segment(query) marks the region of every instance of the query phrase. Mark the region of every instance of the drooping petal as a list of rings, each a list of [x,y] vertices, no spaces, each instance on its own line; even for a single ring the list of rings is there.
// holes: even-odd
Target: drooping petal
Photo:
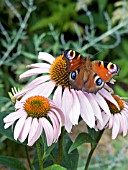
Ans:
[[[92,94],[88,94],[88,96],[87,97],[90,103],[93,110],[95,116],[99,121],[102,125],[103,121],[100,108]]]
[[[14,138],[16,141],[19,136],[21,132],[25,122],[27,115],[25,115],[21,117],[17,122],[14,129]]]
[[[118,109],[119,111],[120,109],[120,108],[117,102],[108,91],[103,88],[100,90],[99,89],[99,93],[109,101],[115,105]]]
[[[15,121],[25,115],[27,114],[21,109],[15,112],[13,112],[8,115],[3,119],[4,123],[14,122]]]
[[[21,74],[19,78],[21,79],[24,78],[28,77],[33,76],[44,73],[49,73],[49,69],[47,68],[34,68],[29,70],[28,70],[22,74]]]
[[[25,93],[31,90],[37,86],[38,85],[43,83],[44,82],[45,82],[50,79],[49,75],[44,75],[46,76],[42,76],[35,79],[24,88],[20,91],[15,94],[14,97],[17,98],[24,95]]]
[[[113,126],[114,117],[113,114],[112,114],[109,120],[108,128],[111,129]]]
[[[123,135],[124,137],[127,133],[128,127],[128,121],[125,115],[123,114],[121,114],[124,127],[123,125]]]
[[[51,125],[47,119],[43,117],[44,118],[40,118],[40,124],[41,122],[44,129],[46,136],[47,141],[47,145],[50,146],[53,142],[54,138],[53,134],[54,134],[52,125]]]
[[[38,122],[37,118],[34,118],[32,121],[30,131],[29,130],[28,142],[28,144],[36,133],[38,126]]]
[[[119,132],[120,126],[120,122],[117,114],[115,114],[114,117],[114,119],[112,131],[112,139],[115,139],[117,136]]]
[[[34,136],[29,140],[27,145],[30,146],[31,146],[38,140],[42,133],[42,129],[43,129],[42,125],[40,121],[40,118],[39,121],[37,129]]]
[[[110,116],[111,116],[111,114],[108,106],[104,98],[98,93],[94,94],[92,94],[95,99],[100,106],[105,112],[106,113]]]
[[[32,121],[32,117],[28,117],[25,122],[24,126],[21,133],[20,134],[19,138],[18,138],[20,142],[24,142],[28,135],[30,130]]]
[[[59,136],[61,131],[61,127],[58,121],[58,118],[51,112],[49,112],[48,115],[49,116],[51,121],[52,121],[53,129],[54,136],[53,134],[54,138],[54,142],[55,141],[58,139],[58,135]]]
[[[62,102],[61,104],[62,98],[62,86],[58,86],[54,93],[53,98],[53,100],[57,107],[58,106],[60,109],[62,104]]]
[[[35,64],[27,65],[27,68],[40,68],[45,69],[43,68],[50,69],[50,66],[52,65],[45,63],[33,63]]]
[[[73,125],[77,125],[78,124],[78,120],[80,115],[80,104],[77,96],[74,90],[72,89],[70,90],[73,97],[73,103],[71,108],[70,111],[69,117]]]
[[[82,92],[83,91],[77,91],[77,94],[80,102],[81,108],[80,106],[81,112],[81,116],[83,119],[91,129],[92,128],[95,126],[95,119],[93,110],[87,98]]]
[[[65,118],[65,127],[67,131],[67,132],[71,132],[72,124],[70,119],[69,118],[70,110],[72,106],[73,102],[73,98],[71,93],[70,92],[68,88],[65,88],[63,93],[62,100],[62,110],[64,114]]]
[[[39,59],[49,62],[51,65],[55,59],[53,56],[45,52],[39,52],[38,59]]]

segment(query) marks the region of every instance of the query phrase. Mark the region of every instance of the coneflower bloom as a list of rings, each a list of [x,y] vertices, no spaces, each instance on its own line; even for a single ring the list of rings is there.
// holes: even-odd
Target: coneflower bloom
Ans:
[[[67,65],[66,60],[63,59],[64,55],[63,54],[55,58],[51,55],[47,53],[43,52],[40,52],[38,58],[38,59],[42,59],[43,63],[38,63],[32,64],[26,67],[30,68],[32,68],[21,75],[20,74],[20,79],[36,75],[42,74],[44,74],[39,77],[35,79],[31,82],[23,89],[15,95],[15,98],[19,98],[23,96],[23,100],[29,96],[30,94],[35,95],[42,95],[46,97],[49,97],[52,93],[53,95],[53,100],[56,105],[60,108],[61,108],[64,114],[65,118],[65,127],[68,132],[70,132],[72,128],[73,125],[77,125],[78,123],[79,117],[81,116],[82,118],[91,129],[95,126],[95,118],[97,118],[101,123],[103,122],[101,114],[101,109],[105,111],[106,114],[111,115],[108,105],[105,99],[103,98],[105,98],[114,104],[118,107],[118,104],[108,91],[108,90],[104,89],[104,88],[100,90],[95,94],[84,92],[80,90],[71,89],[71,86],[69,82],[69,72],[67,68]],[[22,97],[21,100],[22,102]]]
[[[46,136],[47,144],[49,147],[53,142],[57,141],[58,138],[61,132],[61,128],[62,124],[64,121],[64,117],[62,111],[54,105],[54,103],[49,99],[42,96],[32,96],[30,97],[29,97],[25,100],[19,101],[17,100],[15,104],[15,112],[13,112],[6,116],[4,119],[5,126],[4,127],[5,129],[11,126],[14,128],[14,139],[17,140],[17,138],[20,142],[24,142],[27,138],[28,142],[28,145],[31,146],[38,140],[44,130]]]
[[[96,124],[95,129],[97,130],[101,130],[105,128],[113,129],[112,130],[112,139],[115,139],[116,138],[118,134],[123,133],[123,136],[126,136],[128,128],[128,103],[123,100],[118,96],[117,95],[113,95],[113,97],[117,102],[119,106],[120,109],[117,108],[114,104],[107,100],[108,105],[110,109],[111,115],[112,116],[108,116],[103,110],[102,114],[103,120],[103,124],[102,124],[98,121],[96,121]]]

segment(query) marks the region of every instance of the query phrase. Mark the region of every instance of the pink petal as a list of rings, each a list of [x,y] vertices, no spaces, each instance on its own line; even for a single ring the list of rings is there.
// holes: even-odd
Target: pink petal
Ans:
[[[112,139],[115,139],[117,136],[119,132],[120,127],[120,123],[119,118],[117,114],[115,114],[114,117],[114,119],[112,131]]]
[[[4,126],[4,129],[6,129],[11,126],[14,122],[13,121],[8,123],[7,122]]]
[[[128,128],[128,121],[125,115],[123,114],[121,114],[122,118],[123,126],[123,136],[126,136]]]
[[[25,115],[21,117],[17,122],[14,129],[14,138],[16,141],[19,136],[21,132],[25,122],[27,115]]]
[[[42,84],[44,84],[42,83],[50,79],[49,75],[44,75],[46,76],[42,76],[35,79],[24,88],[13,96],[16,98],[17,98],[24,95],[25,93],[31,90],[37,86],[37,85]]]
[[[40,68],[45,69],[43,68],[47,69],[50,69],[51,65],[50,64],[42,63],[34,63],[36,64],[27,65],[27,68]]]
[[[74,125],[78,124],[78,120],[80,115],[80,104],[77,96],[75,90],[72,89],[70,90],[73,97],[73,104],[70,110],[70,112],[69,117],[73,125]]]
[[[40,121],[40,118],[39,121],[37,129],[34,136],[32,138],[28,143],[28,144],[26,145],[31,146],[38,140],[42,133],[42,129],[43,129],[42,125]]]
[[[95,116],[99,121],[102,125],[103,121],[100,108],[92,94],[89,93],[87,96],[88,99],[90,103],[93,110]]]
[[[24,126],[20,135],[18,139],[19,139],[20,142],[24,142],[27,137],[30,130],[32,121],[32,117],[28,117],[25,122]]]
[[[32,76],[33,76],[44,73],[49,73],[49,69],[47,68],[35,68],[31,69],[25,72],[19,76],[20,79],[25,78]]]
[[[30,142],[34,135],[36,135],[36,132],[38,127],[38,123],[39,123],[37,119],[38,118],[33,118],[31,125],[31,127],[29,133],[28,140],[28,144]]]
[[[105,112],[106,113],[110,116],[111,116],[111,114],[108,106],[104,98],[98,93],[94,94],[92,94],[95,99],[99,105]]]
[[[61,131],[61,127],[56,116],[51,112],[49,112],[48,115],[49,116],[51,121],[52,121],[53,129],[54,136],[53,134],[54,138],[54,142],[55,141],[57,140],[59,136]]]
[[[51,65],[55,59],[52,55],[45,52],[39,52],[38,59],[39,59],[49,62]]]
[[[87,125],[91,128],[95,126],[95,119],[93,110],[87,98],[82,91],[77,91],[77,94],[80,102],[81,108],[80,106],[81,111],[79,112],[81,112],[81,116],[86,123],[87,123]]]
[[[65,127],[67,131],[67,132],[71,132],[72,124],[70,119],[69,118],[70,111],[73,104],[73,98],[71,93],[70,93],[68,88],[65,88],[63,93],[62,100],[62,110],[64,114],[65,118]]]
[[[55,83],[52,81],[44,83],[44,88],[42,90],[41,95],[43,95],[45,97],[49,97],[50,96],[52,92],[55,87]]]
[[[54,93],[53,98],[53,100],[57,107],[58,106],[60,108],[61,108],[62,102],[61,104],[62,100],[62,86],[58,86]]]
[[[52,125],[51,125],[47,119],[43,117],[44,118],[40,118],[40,122],[41,122],[45,132],[47,141],[47,145],[50,146],[53,142],[54,138],[53,134],[54,134]]]
[[[114,118],[113,114],[112,114],[109,120],[109,124],[108,125],[110,130],[113,126]]]
[[[8,115],[3,119],[4,123],[14,122],[15,121],[25,115],[26,115],[26,112],[23,110],[21,109],[15,112],[13,112]]]
[[[99,92],[102,96],[112,103],[120,110],[120,108],[117,102],[108,91],[102,88]]]

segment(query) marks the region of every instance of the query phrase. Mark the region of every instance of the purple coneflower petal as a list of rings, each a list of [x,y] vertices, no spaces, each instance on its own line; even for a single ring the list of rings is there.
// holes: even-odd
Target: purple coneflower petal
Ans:
[[[95,126],[95,119],[93,110],[87,98],[82,92],[83,91],[77,91],[78,97],[80,102],[81,116],[83,119],[91,129],[92,128]]]
[[[34,136],[29,140],[28,145],[31,146],[38,140],[42,133],[42,128],[43,130],[42,125],[40,121],[40,120],[39,118],[39,122]]]
[[[14,129],[14,138],[16,141],[19,136],[21,132],[25,122],[27,115],[25,115],[21,117],[17,122]]]
[[[73,125],[77,125],[78,124],[78,120],[80,115],[80,104],[77,96],[74,90],[72,89],[70,90],[73,97],[73,103],[71,108],[70,111],[69,117]]]
[[[100,108],[92,94],[88,94],[88,97],[87,97],[90,103],[96,118],[97,118],[102,125],[103,121]]]
[[[71,132],[72,124],[70,119],[69,118],[70,110],[73,104],[73,99],[72,95],[69,90],[68,88],[65,88],[63,93],[62,100],[62,110],[65,116],[65,127],[67,131],[67,132]]]
[[[44,73],[48,73],[49,71],[49,69],[47,68],[42,68],[44,69],[40,68],[34,68],[29,70],[28,70],[22,74],[21,74],[19,78],[21,79],[24,78],[28,77],[33,76]]]
[[[117,114],[115,114],[114,117],[114,119],[112,131],[112,139],[115,139],[117,136],[119,132],[120,127],[120,123],[119,118]]]
[[[13,112],[5,117],[4,119],[4,123],[14,122],[15,121],[23,116],[24,116],[27,114],[21,109],[15,112]]]
[[[54,103],[55,103],[60,109],[62,105],[61,100],[62,102],[62,87],[60,86],[58,86],[54,93],[53,98]]]
[[[30,130],[32,121],[32,117],[28,117],[25,122],[22,132],[20,134],[19,138],[18,138],[20,142],[24,142],[28,135]]]
[[[43,68],[47,69],[51,69],[50,68],[51,65],[46,63],[34,63],[36,64],[27,65],[27,68],[40,68],[45,69]]]
[[[47,145],[50,146],[53,142],[54,137],[53,134],[54,134],[52,125],[51,125],[47,119],[43,117],[44,118],[40,118],[40,122],[41,122],[44,129],[46,135]]]
[[[112,103],[120,110],[119,106],[117,102],[109,92],[102,88],[103,89],[99,90],[99,93],[109,101]]]
[[[110,116],[111,116],[111,114],[108,106],[104,98],[98,93],[95,95],[96,94],[92,94],[95,99],[99,105],[105,112],[106,113]]]
[[[28,144],[30,142],[33,137],[36,133],[38,126],[38,122],[37,118],[34,118],[32,121],[31,126],[28,137]]]
[[[39,59],[49,62],[51,65],[55,59],[53,56],[45,52],[39,52],[38,59]]]

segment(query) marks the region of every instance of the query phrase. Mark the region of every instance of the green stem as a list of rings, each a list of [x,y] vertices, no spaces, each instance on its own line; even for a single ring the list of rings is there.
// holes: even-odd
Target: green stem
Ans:
[[[88,170],[89,165],[93,154],[101,138],[103,134],[104,130],[102,130],[101,133],[100,132],[96,140],[96,144],[92,147],[89,153],[85,167],[85,169],[83,170]]]
[[[30,169],[31,170],[33,170],[33,167],[31,162],[30,159],[28,151],[28,147],[26,146],[25,145],[25,150],[27,159]]]
[[[38,157],[39,165],[40,170],[43,170],[43,164],[41,154],[41,149],[39,140],[37,140],[36,143],[37,153]]]
[[[58,164],[61,165],[62,161],[62,156],[63,146],[63,142],[64,132],[65,132],[64,128],[62,128],[62,132],[59,138],[58,143]]]

